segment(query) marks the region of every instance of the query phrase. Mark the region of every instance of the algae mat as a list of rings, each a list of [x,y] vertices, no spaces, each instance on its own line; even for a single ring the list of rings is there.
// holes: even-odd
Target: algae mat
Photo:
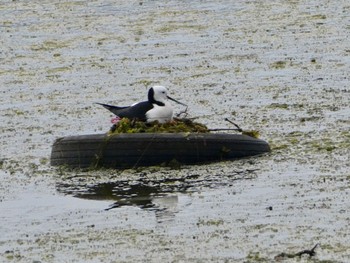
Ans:
[[[0,158],[0,262],[156,262],[164,261],[185,262],[271,262],[280,253],[295,253],[319,243],[312,262],[348,262],[350,257],[349,236],[349,196],[350,192],[349,155],[350,140],[349,127],[349,33],[350,5],[345,1],[197,1],[101,1],[0,1],[0,90],[1,149]],[[272,154],[258,158],[200,166],[155,167],[143,170],[127,170],[73,171],[50,168],[48,161],[52,144],[57,137],[79,134],[100,133],[109,129],[111,116],[92,103],[101,102],[126,105],[145,99],[149,85],[160,84],[168,88],[170,95],[190,105],[188,113],[210,128],[227,127],[224,118],[232,119],[246,130],[259,130],[261,138],[272,145]],[[285,260],[291,262],[308,261],[304,257]],[[175,106],[176,113],[183,110]]]

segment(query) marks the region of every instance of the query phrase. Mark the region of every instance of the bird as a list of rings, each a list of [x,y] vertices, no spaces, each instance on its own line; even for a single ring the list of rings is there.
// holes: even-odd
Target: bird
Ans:
[[[102,103],[95,103],[102,106],[110,111],[120,118],[126,118],[139,121],[146,122],[150,122],[157,121],[160,123],[164,123],[169,122],[173,120],[173,109],[171,105],[168,100],[171,100],[179,104],[187,107],[187,105],[179,101],[174,99],[167,95],[167,89],[163,86],[152,86],[148,91],[148,100],[136,103],[129,106],[125,106],[123,107],[110,105]]]

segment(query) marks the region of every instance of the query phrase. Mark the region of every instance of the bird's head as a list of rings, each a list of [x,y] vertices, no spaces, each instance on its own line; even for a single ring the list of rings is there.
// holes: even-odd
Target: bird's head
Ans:
[[[167,95],[167,89],[163,86],[153,86],[153,87],[149,89],[148,98],[149,102],[157,104],[160,106],[164,106],[167,99],[171,100],[177,103],[182,105],[187,106],[187,105],[180,102],[174,99]]]

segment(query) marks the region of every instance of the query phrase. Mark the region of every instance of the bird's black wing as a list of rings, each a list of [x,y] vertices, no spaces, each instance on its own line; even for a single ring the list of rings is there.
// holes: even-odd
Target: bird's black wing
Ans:
[[[99,103],[97,104],[101,105],[112,112],[113,113],[121,118],[137,119],[138,120],[143,121],[147,121],[146,114],[146,112],[152,109],[153,107],[152,103],[151,103],[147,101],[143,101],[145,102],[140,102],[134,105],[126,107],[121,107],[115,106]]]
[[[153,108],[153,104],[147,101],[143,101],[145,102],[140,102],[134,105],[127,108],[121,110],[118,116],[122,118],[136,119],[142,121],[147,121],[146,114],[147,112]]]

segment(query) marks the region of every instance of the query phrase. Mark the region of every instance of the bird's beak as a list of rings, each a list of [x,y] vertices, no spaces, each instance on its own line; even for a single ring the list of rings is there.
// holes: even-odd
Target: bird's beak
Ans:
[[[187,107],[189,105],[187,105],[183,103],[168,96],[167,97],[168,99],[173,101],[179,104]]]

